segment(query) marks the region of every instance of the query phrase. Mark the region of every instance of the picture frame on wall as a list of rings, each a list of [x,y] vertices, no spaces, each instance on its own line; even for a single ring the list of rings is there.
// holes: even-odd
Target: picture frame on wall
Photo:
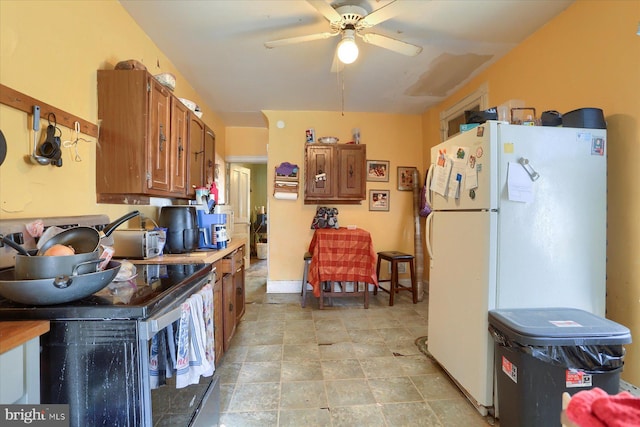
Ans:
[[[306,129],[305,133],[306,135],[306,143],[314,143],[316,142],[315,131],[313,128],[309,128],[311,129]]]
[[[390,190],[379,190],[373,189],[369,191],[369,211],[390,211]]]
[[[384,182],[389,182],[389,161],[375,160],[367,160],[366,163],[367,177],[367,181]]]
[[[396,169],[398,170],[397,183],[397,189],[400,191],[412,191],[414,183],[413,182],[413,171],[417,169],[414,167],[408,167],[400,166]]]

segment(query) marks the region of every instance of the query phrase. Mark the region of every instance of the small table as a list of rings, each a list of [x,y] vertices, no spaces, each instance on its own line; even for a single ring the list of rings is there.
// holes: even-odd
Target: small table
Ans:
[[[376,263],[376,257],[370,233],[360,228],[353,229],[341,228],[337,229],[316,229],[308,250],[313,255],[309,268],[308,282],[313,286],[314,295],[319,298],[320,310],[324,307],[324,297],[364,296],[364,307],[368,309],[369,283],[377,286]],[[341,282],[339,293],[333,285],[326,291],[323,282]],[[345,282],[353,282],[353,292],[346,292],[347,287]],[[358,282],[364,282],[364,291],[359,291]]]

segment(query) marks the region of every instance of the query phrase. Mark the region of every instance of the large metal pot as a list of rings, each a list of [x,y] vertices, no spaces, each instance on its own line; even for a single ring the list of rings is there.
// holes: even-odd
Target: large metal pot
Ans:
[[[109,284],[116,276],[120,268],[121,264],[115,261],[110,261],[106,268],[102,271],[74,276],[62,276],[54,278],[31,280],[16,280],[14,269],[0,271],[0,296],[4,297],[18,303],[30,305],[54,305],[79,300],[99,291]]]

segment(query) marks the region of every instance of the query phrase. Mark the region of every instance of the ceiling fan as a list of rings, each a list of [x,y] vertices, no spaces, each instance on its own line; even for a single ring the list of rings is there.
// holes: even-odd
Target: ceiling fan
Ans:
[[[325,0],[306,0],[311,5],[329,21],[331,31],[265,42],[265,47],[269,48],[333,37],[341,35],[341,39],[337,47],[337,56],[341,63],[346,64],[354,63],[358,56],[358,49],[355,39],[357,35],[366,43],[387,49],[408,56],[416,56],[422,51],[421,47],[383,35],[364,31],[394,16],[393,7],[389,7],[398,0],[393,0],[369,14],[362,6],[354,5],[341,5],[334,8]],[[336,70],[336,63],[332,68]]]

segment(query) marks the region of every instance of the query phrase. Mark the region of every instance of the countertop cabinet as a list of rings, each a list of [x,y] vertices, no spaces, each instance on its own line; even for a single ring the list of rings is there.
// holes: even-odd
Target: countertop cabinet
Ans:
[[[320,204],[324,203],[339,204],[357,204],[366,199],[366,145],[354,144],[306,144],[305,149],[305,204]]]
[[[224,352],[229,349],[231,340],[235,331],[236,325],[236,321],[235,290],[232,274],[225,274],[222,279],[222,289],[223,311],[223,342]]]
[[[233,278],[236,297],[236,322],[239,322],[243,316],[245,312],[245,285],[244,262],[244,247],[238,249],[238,251],[235,255],[238,260],[236,263],[236,269],[233,274]]]
[[[0,404],[40,404],[40,335],[47,333],[50,327],[48,321],[7,321],[0,323],[0,379]]]
[[[98,117],[101,122],[99,143],[96,156],[96,188],[99,202],[115,202],[124,195],[153,196],[187,198],[187,155],[189,151],[188,126],[189,110],[148,72],[143,70],[98,70]]]
[[[245,309],[244,264],[244,246],[241,246],[220,260],[216,265],[217,275],[222,279],[222,311],[223,351],[227,351],[229,347],[237,325],[244,314]]]
[[[222,288],[223,286],[222,281],[223,275],[218,272],[217,268],[221,262],[216,262],[216,281],[213,288],[214,310],[214,331],[215,353],[215,363],[217,367],[222,356],[224,351],[224,320],[223,311]]]

